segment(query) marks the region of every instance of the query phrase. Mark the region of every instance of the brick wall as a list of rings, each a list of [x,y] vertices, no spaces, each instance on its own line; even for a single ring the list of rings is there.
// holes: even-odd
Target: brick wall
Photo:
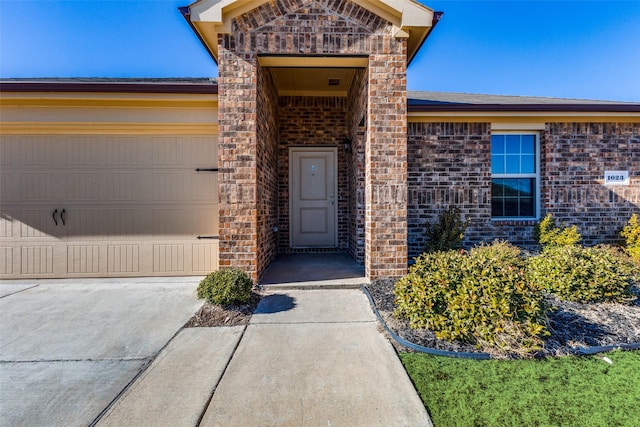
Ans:
[[[586,244],[593,244],[618,240],[619,229],[625,225],[632,213],[640,213],[640,123],[548,123],[545,128],[543,147],[544,162],[546,167],[543,182],[544,210],[560,220],[577,226]],[[603,179],[605,170],[629,170],[631,186],[603,186]]]
[[[440,212],[452,205],[458,206],[471,222],[466,235],[466,243],[472,243],[484,240],[484,234],[490,222],[490,187],[491,183],[490,164],[490,123],[410,123],[408,127],[408,239],[410,256],[417,256],[422,252],[425,242],[426,223],[435,223]]]
[[[257,99],[256,80],[256,61],[239,57],[229,50],[230,43],[221,42],[219,48],[218,109],[219,131],[218,161],[219,167],[218,179],[219,187],[219,268],[236,267],[245,270],[255,281],[258,277],[257,245],[256,164],[256,103]]]
[[[540,136],[541,150],[541,216],[550,213],[560,221],[577,225],[584,238],[584,243],[591,244],[616,241],[620,229],[634,212],[640,212],[640,124],[592,123],[548,123]],[[527,248],[538,248],[532,235],[536,221],[491,220],[491,207],[490,123],[410,123],[408,132],[409,158],[408,164],[409,250],[411,256],[416,256],[422,251],[425,241],[424,235],[427,223],[436,221],[439,213],[451,205],[459,206],[465,217],[471,220],[465,236],[465,246],[471,246],[480,242],[502,239]],[[632,185],[626,187],[603,187],[604,170],[629,170]]]
[[[379,49],[370,56],[369,71],[367,127],[367,138],[365,152],[365,272],[371,279],[384,276],[397,277],[406,274],[408,258],[407,245],[407,108],[406,85],[406,39],[397,39],[389,35],[382,35]]]
[[[349,223],[349,254],[359,262],[364,263],[365,243],[365,159],[366,125],[368,82],[368,74],[366,69],[357,69],[347,99],[348,111],[347,123],[348,135],[351,140],[351,153],[347,154],[348,181],[350,190],[349,209],[350,214]]]
[[[289,146],[336,146],[338,150],[338,162],[337,166],[338,182],[338,249],[347,249],[349,242],[349,201],[350,195],[348,178],[347,159],[342,142],[347,135],[346,118],[347,114],[346,105],[346,99],[341,97],[279,97],[279,121],[278,172],[279,194],[278,204],[279,208],[279,242],[280,252],[287,252],[289,245]]]
[[[257,73],[257,101],[256,105],[257,115],[257,139],[256,164],[257,190],[256,196],[257,208],[257,266],[266,266],[277,256],[278,242],[278,234],[272,230],[278,224],[278,174],[277,170],[278,160],[278,96],[269,71],[258,66]]]
[[[338,127],[332,122],[326,136],[314,135],[315,142],[327,138],[341,141],[347,134],[355,135],[355,161],[349,169],[347,157],[339,154],[340,186],[340,245],[347,248],[353,240],[359,245],[355,256],[362,256],[362,242],[366,246],[365,265],[369,277],[403,275],[407,269],[406,140],[406,39],[394,37],[393,24],[347,0],[277,0],[266,3],[232,20],[230,33],[219,36],[219,92],[220,172],[221,266],[235,265],[248,270],[254,278],[259,277],[274,252],[274,240],[267,234],[268,224],[273,216],[271,173],[257,167],[264,160],[265,168],[270,168],[273,162],[270,149],[272,114],[270,107],[260,112],[256,104],[272,100],[268,89],[256,90],[256,85],[269,85],[258,69],[257,58],[259,54],[366,54],[369,58],[369,66],[355,92],[347,115],[346,104],[341,105],[342,119]],[[291,100],[283,99],[278,115],[280,122],[278,140],[290,145],[289,137],[298,138],[290,125],[302,123],[286,111]],[[285,161],[282,143],[278,153],[279,192],[289,189],[283,183],[289,172],[283,173]],[[338,109],[322,112],[322,106],[317,105],[306,116],[309,121],[316,115],[334,115]],[[277,201],[281,208],[279,225],[287,224],[288,206],[281,198]],[[362,110],[366,112],[366,128],[356,130],[353,124]],[[288,239],[288,233],[283,230],[278,244]],[[349,215],[352,205],[356,210],[355,215]],[[258,184],[256,180],[265,178],[267,182]],[[356,185],[351,194],[349,190],[352,182]],[[256,120],[267,122],[257,127]],[[355,203],[348,203],[353,193]],[[266,203],[259,198],[266,194]],[[358,202],[363,194],[365,203]],[[328,125],[325,117],[321,125]]]

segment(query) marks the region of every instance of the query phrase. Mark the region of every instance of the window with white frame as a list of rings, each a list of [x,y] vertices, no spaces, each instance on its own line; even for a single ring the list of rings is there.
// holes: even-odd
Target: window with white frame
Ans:
[[[520,133],[493,133],[491,137],[492,186],[491,190],[492,218],[497,219],[536,219],[538,215],[539,174],[538,133]]]

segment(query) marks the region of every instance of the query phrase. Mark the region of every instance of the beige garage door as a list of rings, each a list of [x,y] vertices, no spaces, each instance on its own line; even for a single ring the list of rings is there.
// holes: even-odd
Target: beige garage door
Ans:
[[[216,136],[86,136],[16,136],[2,136],[0,145],[0,278],[200,275],[217,269],[218,246],[215,237],[218,229],[217,176],[215,172],[195,170],[215,168],[217,163]]]

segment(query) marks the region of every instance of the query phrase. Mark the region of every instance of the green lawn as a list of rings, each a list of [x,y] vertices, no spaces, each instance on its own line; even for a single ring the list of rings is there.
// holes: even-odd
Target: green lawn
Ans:
[[[618,351],[597,356],[566,357],[537,360],[482,361],[446,358],[414,353],[402,353],[400,357],[431,416],[435,427],[464,426],[549,426],[557,427],[622,426],[640,427],[640,351]],[[601,357],[608,357],[614,364],[606,363]]]

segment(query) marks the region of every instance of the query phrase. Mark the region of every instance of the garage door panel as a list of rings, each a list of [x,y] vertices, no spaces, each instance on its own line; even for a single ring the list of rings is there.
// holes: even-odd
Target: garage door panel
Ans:
[[[25,166],[34,166],[43,167],[55,165],[61,160],[61,154],[58,145],[56,145],[54,138],[45,136],[32,136],[23,144],[19,144],[19,150],[11,150],[13,154],[10,155],[13,164]]]
[[[68,173],[66,176],[66,183],[65,187],[66,193],[66,200],[73,201],[98,201],[104,192],[101,191],[99,173]]]
[[[177,138],[171,137],[158,137],[154,139],[152,146],[152,157],[154,166],[178,166],[182,164],[183,155],[182,145],[178,142]]]
[[[113,172],[106,175],[106,199],[113,202],[124,201],[128,201],[135,202],[140,200],[141,184],[140,173]]]
[[[14,267],[13,269],[14,261],[14,248],[7,246],[0,246],[0,276],[14,275]]]
[[[196,137],[192,139],[191,160],[191,165],[195,167],[206,168],[212,168],[217,167],[217,160],[218,156],[217,151],[217,144],[209,137]]]
[[[18,216],[20,223],[20,237],[28,239],[36,238],[39,239],[49,237],[62,237],[66,234],[60,218],[59,211],[54,215],[55,209],[39,209],[35,210],[21,210]],[[56,226],[56,221],[58,222]]]
[[[151,235],[151,227],[149,219],[148,210],[144,208],[119,207],[119,208],[104,209],[105,236],[108,238],[113,238],[117,236],[121,236],[125,237],[130,236]]]
[[[184,256],[184,244],[153,244],[153,271],[156,273],[184,273],[185,269]]]
[[[9,203],[23,201],[36,202],[49,202],[55,200],[59,194],[59,188],[60,180],[53,173],[47,172],[33,172],[31,173],[23,173],[11,174],[8,178],[8,188],[2,193],[3,200]]]
[[[65,156],[66,162],[69,166],[86,165],[84,166],[90,165],[97,166],[100,162],[100,155],[99,150],[101,144],[98,143],[99,136],[82,135],[84,136],[70,136],[66,138],[66,143]]]
[[[180,173],[166,172],[168,173],[153,173],[153,184],[152,197],[153,201],[181,201],[185,200],[186,192],[188,189],[185,184],[186,182],[184,174]]]
[[[217,164],[216,138],[212,136],[81,135],[36,136],[15,135],[2,137],[0,144],[2,167],[0,175],[0,274],[3,278],[22,277],[90,277],[204,274],[218,268],[218,244],[216,239],[199,240],[198,236],[215,236],[218,232],[218,185],[216,172],[196,172],[196,168],[215,168]],[[57,226],[51,215],[55,209]],[[65,212],[63,225],[61,214],[63,208]]]
[[[110,168],[123,168],[128,169],[132,166],[139,167],[141,162],[139,156],[141,149],[144,149],[144,145],[151,145],[140,141],[138,137],[118,136],[110,136],[108,142],[104,159]]]
[[[191,200],[199,202],[205,202],[218,203],[218,194],[217,187],[218,189],[217,174],[211,173],[198,173],[191,176],[191,183],[190,187],[191,195]]]
[[[135,274],[140,272],[140,246],[137,244],[114,244],[110,245],[107,245],[107,272],[110,274]]]
[[[191,251],[192,249],[192,271],[206,274],[217,269],[218,261],[218,247],[217,243],[200,243],[196,244],[192,244]]]
[[[5,239],[12,238],[14,235],[14,220],[12,215],[8,212],[3,211],[0,217],[0,240]]]
[[[20,261],[21,267],[21,274],[26,275],[51,276],[54,272],[54,245],[24,245],[21,249],[21,257]]]
[[[100,263],[101,257],[99,245],[69,245],[67,248],[67,273],[72,274],[79,274],[83,275],[92,274],[92,275],[100,272]]]

